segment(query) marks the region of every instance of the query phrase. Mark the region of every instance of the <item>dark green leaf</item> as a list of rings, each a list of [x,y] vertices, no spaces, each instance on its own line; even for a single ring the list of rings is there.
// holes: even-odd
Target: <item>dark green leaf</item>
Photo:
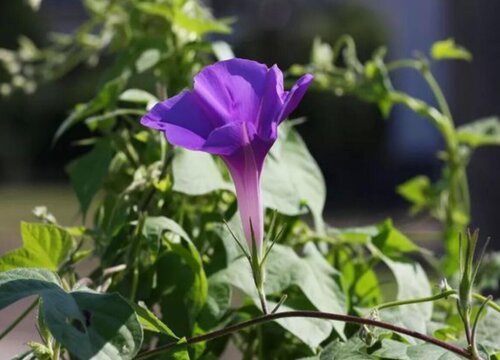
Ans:
[[[192,334],[194,322],[203,308],[208,297],[208,284],[202,261],[197,249],[180,226],[171,220],[159,217],[161,218],[152,218],[162,231],[171,231],[181,237],[171,238],[168,242],[169,250],[163,253],[158,260],[158,290],[160,294],[164,320],[175,333],[184,336]]]
[[[52,272],[42,269],[18,269],[0,273],[0,310],[25,297],[35,295],[42,297],[43,301],[42,309],[44,318],[53,337],[78,358],[83,360],[90,359],[102,360],[117,359],[133,359],[141,347],[142,339],[142,329],[135,313],[125,300],[116,294],[101,294],[81,291],[65,292],[62,287],[59,278]]]
[[[225,315],[231,304],[232,288],[227,284],[214,281],[209,278],[208,281],[208,296],[204,307],[198,319],[199,326],[203,329],[207,331],[218,325],[220,319]]]
[[[343,342],[337,339],[325,347],[317,356],[311,358],[301,359],[304,360],[368,360],[377,359],[376,357],[368,354],[367,350],[367,346],[358,338],[355,336],[346,342]]]
[[[109,165],[112,159],[112,148],[108,140],[104,139],[100,139],[94,146],[92,150],[78,159],[70,163],[66,169],[69,175],[71,183],[76,193],[78,199],[80,203],[80,207],[83,214],[86,214],[93,198],[100,188],[107,174]]]
[[[129,73],[125,72],[121,76],[106,83],[95,97],[89,102],[85,104],[81,104],[77,105],[71,114],[60,126],[56,132],[53,140],[58,140],[62,134],[63,134],[70,128],[77,123],[101,110],[109,107],[114,104],[123,90],[129,78]]]

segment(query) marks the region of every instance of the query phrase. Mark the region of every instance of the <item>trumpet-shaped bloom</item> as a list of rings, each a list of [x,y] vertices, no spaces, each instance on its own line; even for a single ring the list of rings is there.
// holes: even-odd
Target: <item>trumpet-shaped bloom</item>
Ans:
[[[234,181],[243,229],[248,242],[252,242],[252,232],[258,247],[263,243],[263,210],[260,181],[265,158],[278,136],[277,127],[298,105],[313,78],[310,74],[299,79],[290,91],[284,91],[283,74],[276,65],[269,68],[257,62],[243,59],[231,59],[208,66],[195,76],[193,90],[186,90],[175,96],[157,104],[140,120],[144,126],[163,131],[168,141],[172,144],[192,150],[202,151],[220,156],[226,164]]]

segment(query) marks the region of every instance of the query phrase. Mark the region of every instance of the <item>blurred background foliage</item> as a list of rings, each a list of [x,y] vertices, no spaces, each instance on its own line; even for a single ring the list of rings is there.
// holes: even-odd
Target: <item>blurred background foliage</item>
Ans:
[[[332,43],[343,33],[351,33],[357,44],[361,61],[368,59],[373,50],[384,43],[389,45],[388,59],[412,55],[415,50],[427,50],[434,41],[451,36],[474,53],[473,65],[449,62],[437,65],[436,74],[443,87],[458,123],[500,112],[499,93],[500,73],[492,59],[498,58],[499,41],[494,20],[495,4],[474,4],[464,1],[446,1],[438,3],[428,0],[418,2],[385,0],[375,3],[368,1],[245,0],[241,1],[214,0],[207,2],[217,17],[233,17],[233,34],[215,36],[230,43],[236,55],[287,68],[294,63],[308,63],[313,37],[318,36],[327,43]],[[358,224],[391,216],[401,220],[406,205],[394,190],[397,185],[417,174],[424,174],[436,180],[440,165],[433,155],[442,145],[439,135],[432,127],[405,109],[398,109],[384,122],[376,106],[364,103],[353,97],[338,98],[326,92],[310,92],[297,114],[307,114],[308,121],[298,128],[325,175],[328,187],[327,210],[334,223]],[[0,95],[0,186],[4,188],[13,184],[67,183],[64,165],[81,153],[81,149],[72,145],[72,141],[86,137],[85,127],[77,127],[52,148],[52,135],[73,105],[83,99],[90,99],[107,75],[100,72],[110,60],[106,53],[97,64],[78,65],[59,81],[46,83],[36,90],[29,82],[17,81],[30,95],[17,91],[7,100]],[[48,32],[71,32],[86,18],[81,2],[76,0],[46,0],[38,13],[33,12],[25,1],[5,1],[0,4],[0,48],[14,49],[24,41],[23,35],[33,40],[37,46],[46,45]],[[494,165],[499,149],[483,149],[471,166],[469,174],[473,201],[473,224],[482,228],[484,234],[494,236],[500,233],[500,226],[496,220],[495,205],[500,199],[500,190],[496,183],[500,170]],[[416,96],[432,102],[432,97],[421,80],[411,74],[396,74],[395,84],[410,90]],[[0,92],[6,93],[13,90],[2,84]],[[433,224],[426,222],[423,230],[433,230]],[[0,206],[5,207],[8,202],[0,200]],[[6,78],[0,72],[0,84]]]
[[[288,68],[297,63],[317,65],[318,58],[309,59],[314,38],[333,44],[343,33],[350,33],[358,44],[360,79],[367,75],[373,50],[388,43],[388,59],[411,58],[416,48],[426,53],[434,41],[452,36],[474,52],[479,65],[438,64],[435,69],[439,82],[443,83],[458,123],[496,113],[495,68],[469,73],[493,55],[481,47],[453,24],[462,16],[476,16],[474,10],[458,3],[456,15],[446,3],[382,1],[375,6],[367,1],[212,1],[207,3],[224,22],[216,22],[194,1],[171,0],[166,7],[152,1],[122,0],[85,0],[92,17],[86,19],[79,1],[45,0],[38,17],[31,9],[39,0],[3,4],[2,15],[13,24],[2,40],[0,56],[5,72],[0,79],[2,100],[1,147],[2,210],[11,215],[25,196],[33,206],[32,193],[45,192],[47,200],[39,199],[67,224],[68,208],[60,198],[68,197],[62,185],[68,181],[64,166],[74,187],[82,213],[94,214],[94,227],[66,229],[81,241],[67,264],[49,264],[72,276],[72,265],[91,255],[79,246],[90,237],[102,262],[88,277],[100,282],[109,269],[120,269],[97,288],[127,294],[131,300],[145,299],[150,307],[160,301],[162,316],[176,333],[191,334],[218,326],[217,321],[203,317],[203,303],[209,296],[226,299],[222,307],[227,310],[230,303],[229,283],[249,295],[253,289],[245,287],[247,272],[237,273],[229,235],[216,226],[224,219],[230,219],[236,209],[233,195],[212,190],[228,190],[227,181],[211,158],[169,147],[161,135],[147,132],[134,121],[156,97],[165,98],[190,85],[191,78],[204,64],[213,61],[211,41],[221,39],[229,42],[237,55]],[[269,208],[278,208],[280,221],[293,224],[284,235],[284,242],[300,250],[302,257],[278,244],[269,271],[277,276],[296,271],[300,275],[285,286],[290,296],[287,306],[335,311],[357,312],[359,306],[370,308],[396,291],[385,286],[383,270],[378,279],[374,270],[381,261],[394,273],[399,297],[430,295],[431,286],[420,266],[399,261],[419,248],[383,218],[388,215],[403,223],[408,205],[396,196],[395,186],[420,173],[436,181],[442,165],[434,154],[444,146],[438,132],[429,123],[407,110],[398,107],[386,122],[375,104],[368,104],[348,95],[338,99],[332,91],[310,91],[298,113],[307,115],[308,121],[297,126],[325,174],[329,192],[327,219],[335,228],[317,226],[318,234],[298,219],[304,194],[295,190],[282,197],[289,183],[300,182],[298,189],[314,195],[307,200],[316,224],[321,223],[324,189],[319,169],[300,167],[301,161],[314,165],[298,134],[286,123],[276,153],[283,147],[292,147],[285,172],[276,164],[269,181],[264,181],[264,193],[275,195]],[[487,235],[495,236],[494,205],[499,188],[493,180],[496,174],[491,162],[475,162],[471,172],[474,225],[480,224]],[[336,282],[328,281],[331,293],[306,288],[318,278],[305,271],[306,263],[323,266],[313,244],[302,245],[312,239],[333,250],[326,261],[342,271],[342,288],[350,295],[344,305]],[[416,74],[402,72],[393,79],[395,87],[434,104],[426,85]],[[411,238],[422,240],[425,233],[438,228],[427,216],[412,221]],[[303,325],[288,329],[312,348],[331,333],[331,328],[313,338]],[[13,193],[12,185],[60,184],[50,192],[32,187]],[[249,343],[246,353],[251,355],[256,333],[249,330],[239,346]],[[294,341],[293,348],[272,350],[310,354],[303,344]],[[26,241],[25,247],[4,255],[4,262],[30,250]],[[243,304],[236,316],[254,316],[255,308]],[[37,208],[37,216],[51,223],[54,217],[43,208]],[[281,340],[291,335],[270,326],[267,331]],[[495,290],[490,274],[483,273],[480,284]],[[97,190],[105,190],[97,207],[88,209]],[[337,228],[347,224],[361,225],[378,222],[375,226],[352,229]],[[188,202],[180,193],[207,196]],[[175,287],[177,280],[186,276],[190,285]],[[217,294],[207,293],[206,274]],[[273,297],[283,290],[269,281]],[[48,31],[59,31],[53,42],[47,42]],[[212,342],[208,349],[217,355],[222,349]],[[83,28],[73,37],[65,36],[83,23]],[[496,40],[481,32],[476,35],[483,41]],[[424,305],[422,314],[430,321],[431,310]],[[219,44],[216,55],[225,58],[224,47]],[[22,228],[23,237],[29,238],[29,224]],[[459,335],[460,325],[444,335]],[[315,39],[318,52],[329,50]],[[217,32],[206,41],[201,40],[207,32]],[[492,260],[487,265],[496,272],[498,264]],[[49,49],[41,54],[37,48],[49,44]],[[330,308],[334,296],[338,297],[334,304],[343,309]],[[437,231],[424,238],[438,239]],[[62,207],[51,207],[55,197]],[[486,149],[486,153],[495,157],[495,149]],[[19,56],[24,64],[21,68],[14,57]],[[54,132],[65,135],[52,141]],[[201,171],[197,177],[185,169]],[[352,335],[354,329],[346,326],[346,334]],[[184,240],[182,248],[177,242],[177,236]],[[354,242],[361,249],[349,250]],[[13,225],[13,217],[3,216]],[[425,319],[417,316],[417,326]],[[235,30],[229,35],[229,23]],[[93,132],[103,135],[93,139]],[[175,312],[162,311],[175,307]]]

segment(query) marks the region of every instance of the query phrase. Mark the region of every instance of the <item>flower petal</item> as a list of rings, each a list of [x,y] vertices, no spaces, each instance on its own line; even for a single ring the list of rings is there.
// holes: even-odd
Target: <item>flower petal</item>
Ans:
[[[285,92],[283,86],[283,75],[277,65],[273,65],[268,71],[266,78],[265,90],[262,97],[256,126],[259,136],[264,139],[275,140],[277,137],[277,126],[279,121],[278,117],[283,106],[283,99],[285,96]]]
[[[288,93],[287,93],[282,110],[279,117],[279,122],[281,122],[288,117],[293,110],[297,107],[311,83],[314,78],[311,74],[306,74],[299,79]]]
[[[214,130],[209,136],[202,149],[204,151],[217,155],[230,155],[242,148],[250,144],[256,133],[255,127],[251,123],[247,123],[242,121],[232,122]]]
[[[213,129],[211,124],[201,110],[196,98],[189,91],[184,91],[179,94],[162,102],[155,105],[148,114],[141,119],[141,124],[151,128],[164,131],[168,141],[173,144],[193,150],[199,150]]]
[[[194,79],[194,92],[198,97],[203,106],[204,111],[212,120],[217,122],[217,126],[221,126],[230,122],[236,121],[255,122],[260,104],[260,100],[264,91],[267,69],[265,65],[253,61],[240,59],[230,59],[232,60],[222,61],[204,68]]]

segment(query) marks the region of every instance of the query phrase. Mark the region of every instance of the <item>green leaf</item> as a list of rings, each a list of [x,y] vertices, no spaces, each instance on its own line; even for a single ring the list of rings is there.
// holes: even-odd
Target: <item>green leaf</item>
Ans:
[[[108,172],[108,168],[111,162],[113,153],[111,145],[109,141],[105,139],[99,139],[92,150],[81,157],[73,161],[67,166],[66,170],[69,175],[70,181],[75,191],[80,204],[81,211],[85,216],[93,198],[100,188]]]
[[[316,162],[309,152],[306,145],[299,134],[293,127],[293,123],[288,122],[281,125],[279,139],[273,147],[265,163],[262,182],[264,203],[267,208],[275,209],[282,214],[293,215],[304,214],[309,209],[314,219],[316,229],[319,233],[324,233],[324,223],[322,215],[326,197],[326,188],[323,176]]]
[[[222,33],[226,34],[231,32],[231,29],[225,22],[208,19],[198,18],[187,15],[184,11],[181,10],[176,12],[173,20],[175,24],[180,26],[185,29],[194,33],[201,36],[207,33]]]
[[[147,217],[144,223],[143,230],[143,235],[148,238],[152,238],[159,239],[165,231],[169,231],[178,235],[183,239],[189,242],[191,242],[189,237],[184,230],[178,223],[173,220],[163,216],[156,217]]]
[[[210,13],[198,3],[193,1],[189,1],[182,7],[177,4],[171,5],[156,3],[138,3],[134,5],[145,13],[162,17],[185,30],[189,31],[201,36],[208,32],[229,33],[230,29],[226,23],[212,19]]]
[[[382,259],[389,268],[396,280],[398,288],[396,300],[405,300],[432,296],[432,291],[431,286],[427,277],[421,265],[415,262],[410,262],[394,261],[382,255]],[[381,313],[383,319],[392,323],[401,325],[419,332],[426,333],[427,323],[431,319],[433,306],[432,302],[427,302],[416,304],[404,305],[394,309],[382,310]],[[414,339],[406,337],[409,342],[414,343]]]
[[[200,152],[191,151],[180,148],[176,148],[172,165],[173,179],[173,190],[179,192],[190,195],[203,195],[218,190],[227,190],[234,191],[233,185],[225,181],[213,158],[208,154]]]
[[[17,269],[0,273],[0,310],[13,303],[25,297],[35,295],[42,297],[43,301],[42,311],[46,324],[54,338],[78,358],[83,360],[90,359],[102,360],[115,359],[133,359],[140,349],[143,335],[141,326],[135,313],[128,303],[117,294],[103,294],[81,291],[64,292],[59,279],[53,272],[42,269]]]
[[[208,280],[208,295],[206,303],[199,316],[198,321],[199,326],[204,330],[207,331],[217,326],[222,317],[226,314],[231,305],[232,289],[228,284],[213,281],[210,277]]]
[[[90,131],[95,131],[99,129],[110,131],[115,125],[114,119],[120,116],[125,116],[127,115],[136,117],[144,115],[146,113],[144,110],[132,109],[118,109],[112,111],[89,117],[85,120],[85,124],[86,124]]]
[[[332,342],[325,347],[317,356],[311,358],[303,359],[301,360],[365,360],[378,359],[373,356],[368,354],[366,344],[361,340],[355,336],[345,342],[343,342],[337,339]]]
[[[188,236],[178,224],[167,218],[152,218],[154,222],[160,231],[170,231],[180,236],[176,238],[171,238],[168,242],[169,250],[162,253],[157,262],[158,272],[157,291],[163,311],[163,319],[175,333],[184,336],[191,335],[195,321],[205,304],[208,294],[208,283],[200,254]],[[152,227],[151,222],[147,227]]]
[[[313,306],[320,311],[340,313],[346,313],[344,295],[334,279],[337,273],[325,260],[313,244],[306,245],[303,250],[303,257],[299,257],[291,248],[276,244],[270,254],[267,262],[265,290],[268,295],[274,294],[279,296],[287,289],[293,286],[298,286]],[[313,349],[329,336],[333,326],[338,333],[343,336],[344,323],[338,322],[323,322],[312,319],[289,318],[275,321],[292,333]],[[251,274],[247,258],[240,258],[232,263],[225,269],[213,275],[211,281],[230,284],[240,289],[253,299],[254,303],[258,306],[259,302]],[[284,304],[279,310],[293,309]]]
[[[450,38],[445,40],[435,42],[432,46],[431,51],[431,55],[433,59],[437,60],[450,59],[454,59],[470,61],[472,60],[472,54],[466,49],[456,44],[455,43],[454,39]]]
[[[398,257],[403,253],[416,252],[421,249],[416,245],[402,233],[394,227],[392,221],[389,219],[378,225],[377,224],[378,234],[372,238],[372,243],[381,250],[383,254],[389,257]]]
[[[158,64],[158,63],[161,59],[161,54],[159,50],[157,49],[148,49],[143,52],[142,53],[136,61],[135,65],[138,73],[140,74],[150,69],[156,65]]]
[[[230,46],[227,42],[223,41],[216,41],[211,43],[214,54],[218,61],[233,59],[235,56]]]
[[[147,217],[144,223],[142,232],[144,237],[148,240],[148,243],[151,249],[156,252],[159,250],[160,246],[161,239],[164,233],[168,231],[179,236],[186,241],[191,242],[189,237],[184,230],[179,224],[174,221],[170,219],[165,217],[160,216],[158,217]]]
[[[463,359],[446,350],[431,344],[426,344],[412,345],[385,338],[382,342],[382,348],[373,353],[375,356],[390,360],[427,360],[431,359],[436,360],[458,360]]]
[[[119,96],[119,100],[134,103],[145,104],[148,109],[152,108],[155,104],[159,102],[159,100],[157,97],[146,91],[141,89],[137,89],[128,89]]]
[[[175,339],[179,339],[170,328],[159,319],[156,316],[156,315],[149,310],[144,303],[134,304],[136,303],[129,302],[129,305],[133,308],[137,315],[138,319],[142,326],[144,330],[146,330],[158,333],[162,333]]]
[[[500,338],[498,335],[500,332],[500,314],[496,311],[487,307],[485,316],[481,317],[479,321],[477,333],[477,341],[482,345],[497,352],[500,351]]]
[[[489,117],[487,118],[483,118],[461,126],[457,129],[459,141],[474,148],[476,147],[490,145],[500,145],[500,121],[498,117]]]
[[[73,240],[70,234],[65,230],[55,225],[39,223],[31,223],[21,222],[21,232],[23,243],[22,247],[9,252],[0,257],[0,272],[9,270],[20,267],[43,268],[55,271],[59,269],[59,267],[68,257],[73,247]]]
[[[327,71],[332,70],[334,66],[333,62],[334,56],[333,50],[330,44],[322,42],[320,38],[316,37],[314,39],[311,54],[311,63],[316,67],[321,70],[325,70]]]
[[[404,198],[412,204],[412,212],[416,213],[431,206],[433,202],[435,196],[433,187],[430,179],[426,176],[421,175],[410,179],[397,187],[397,192]]]

